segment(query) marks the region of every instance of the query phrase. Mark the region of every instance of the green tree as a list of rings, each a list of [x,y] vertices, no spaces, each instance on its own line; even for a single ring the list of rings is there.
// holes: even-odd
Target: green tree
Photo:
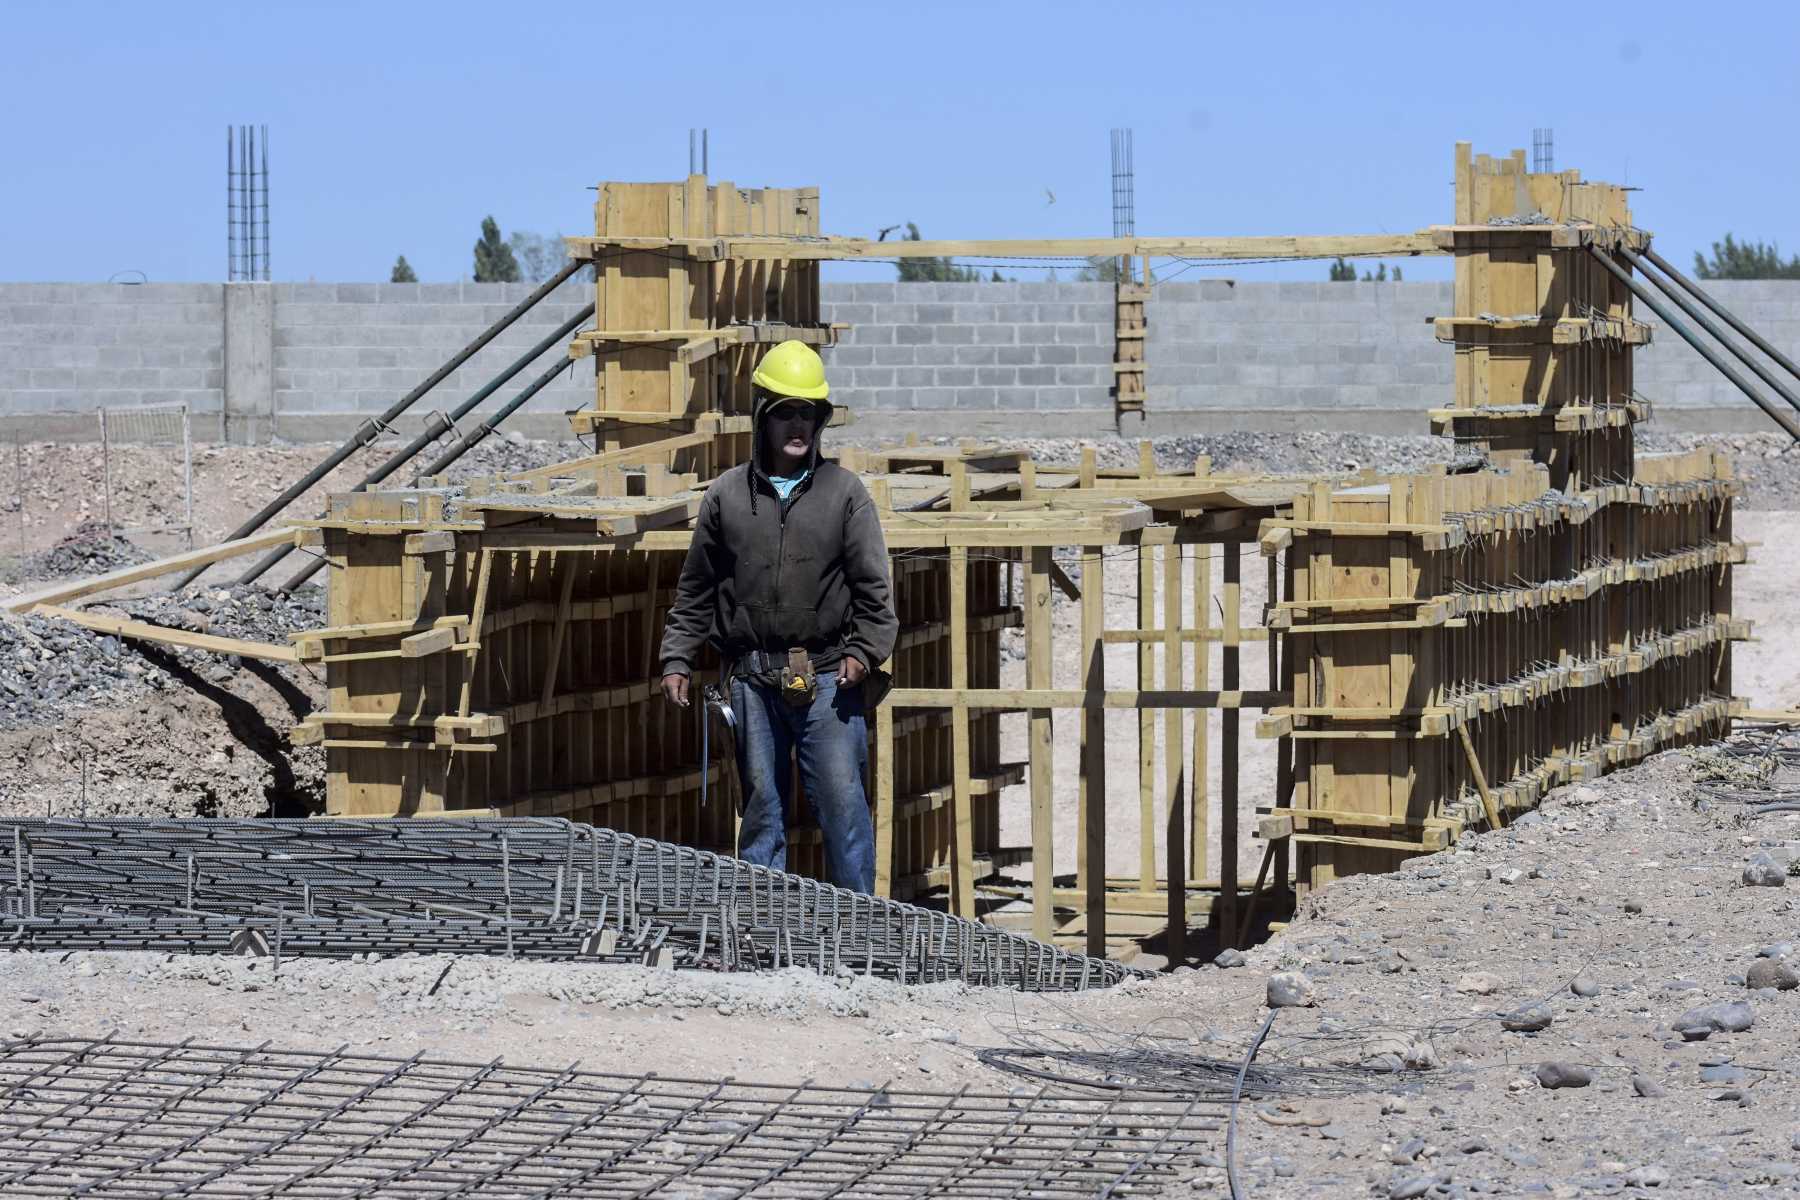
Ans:
[[[1340,255],[1330,266],[1328,279],[1333,282],[1353,282],[1359,280],[1355,265]],[[1390,280],[1386,263],[1381,263],[1373,273],[1365,270],[1359,279],[1363,282],[1384,282]],[[1401,268],[1395,266],[1391,277],[1392,281],[1399,282],[1403,278]]]
[[[416,274],[404,255],[400,255],[391,270],[390,283],[414,283],[418,282]]]
[[[515,230],[506,241],[519,265],[524,281],[537,283],[549,278],[565,265],[567,257],[561,234],[545,235]]]
[[[983,278],[979,269],[959,267],[950,259],[945,257],[918,257],[897,259],[898,282],[979,282]],[[903,241],[923,241],[917,225],[908,221]]]
[[[521,271],[512,247],[502,239],[497,223],[491,215],[482,220],[480,239],[474,244],[474,282],[518,282],[521,278]]]
[[[1695,273],[1702,279],[1744,280],[1763,279],[1800,279],[1800,255],[1783,261],[1776,244],[1756,242],[1737,243],[1732,234],[1727,233],[1722,242],[1713,242],[1711,261],[1696,251],[1695,258]]]

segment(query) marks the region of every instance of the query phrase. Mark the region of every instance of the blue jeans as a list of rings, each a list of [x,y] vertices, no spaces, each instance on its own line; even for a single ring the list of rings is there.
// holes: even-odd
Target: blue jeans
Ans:
[[[731,699],[736,721],[736,758],[744,799],[738,854],[744,861],[786,870],[786,814],[790,806],[792,786],[791,757],[797,755],[803,787],[823,833],[828,873],[834,884],[864,893],[874,892],[874,836],[864,785],[867,745],[861,685],[838,690],[834,671],[821,671],[814,700],[807,708],[791,705],[772,688],[737,677],[731,681]]]

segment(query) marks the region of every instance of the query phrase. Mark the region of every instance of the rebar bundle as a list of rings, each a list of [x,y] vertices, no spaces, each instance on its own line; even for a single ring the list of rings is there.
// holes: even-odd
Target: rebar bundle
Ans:
[[[742,970],[800,967],[828,974],[864,974],[910,983],[950,980],[1031,990],[1064,990],[1111,985],[1135,971],[969,921],[698,850],[551,818],[470,820],[401,818],[338,820],[0,820],[0,940],[14,948],[152,950],[282,955],[347,956],[368,953],[461,953]]]
[[[35,1037],[0,1043],[0,1193],[13,1196],[173,1197],[620,1196],[748,1197],[1079,1196],[1145,1194],[1216,1140],[1221,1109],[1192,1098],[912,1092],[593,1073],[578,1070],[268,1049]]]

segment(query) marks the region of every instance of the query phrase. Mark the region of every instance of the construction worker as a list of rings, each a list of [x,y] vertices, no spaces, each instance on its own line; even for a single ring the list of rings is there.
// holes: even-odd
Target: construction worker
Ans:
[[[820,457],[819,437],[832,412],[822,360],[810,346],[790,339],[768,351],[753,374],[753,460],[724,472],[705,493],[661,643],[661,687],[667,700],[685,708],[690,702],[692,668],[704,641],[720,653],[736,725],[736,759],[744,797],[738,856],[753,863],[784,870],[792,756],[797,756],[805,794],[821,826],[831,881],[868,894],[874,883],[874,839],[863,779],[867,756],[865,706],[875,685],[868,675],[890,656],[899,624],[891,603],[886,548],[873,502],[856,474]]]

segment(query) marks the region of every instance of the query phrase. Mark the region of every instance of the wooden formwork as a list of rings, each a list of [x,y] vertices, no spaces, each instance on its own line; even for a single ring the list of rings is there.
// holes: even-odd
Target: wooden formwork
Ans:
[[[1665,746],[1723,733],[1732,713],[1729,643],[1748,636],[1748,624],[1731,617],[1731,566],[1745,558],[1731,534],[1731,465],[1716,452],[1637,457],[1632,430],[1650,411],[1633,387],[1632,355],[1652,331],[1633,317],[1630,292],[1599,266],[1587,247],[1644,246],[1649,236],[1632,226],[1624,188],[1582,182],[1578,172],[1530,175],[1520,153],[1494,160],[1458,145],[1456,224],[1433,230],[1434,240],[1456,257],[1455,314],[1435,324],[1457,355],[1453,406],[1432,412],[1435,426],[1482,451],[1497,472],[1395,476],[1352,489],[1315,484],[1265,539],[1266,552],[1287,551],[1288,594],[1271,620],[1286,635],[1293,704],[1261,722],[1262,733],[1293,739],[1292,801],[1272,812],[1263,832],[1294,844],[1300,888],[1317,887],[1342,874],[1389,869],[1402,857],[1445,846],[1472,820],[1497,825],[1557,784],[1587,778]]]
[[[1232,556],[1226,556],[1222,628],[1211,623],[1210,547],[1250,543],[1292,485],[1154,473],[1042,472],[1020,455],[973,450],[894,452],[881,466],[938,466],[942,473],[870,474],[890,549],[901,635],[890,663],[897,687],[871,723],[872,793],[878,828],[878,891],[904,897],[945,886],[956,912],[976,912],[975,883],[1028,851],[1000,845],[999,792],[1010,783],[1030,783],[1035,860],[1049,869],[1051,710],[1139,709],[1148,748],[1165,731],[1165,769],[1146,757],[1138,791],[1144,835],[1137,877],[1106,876],[1107,795],[1097,723],[1085,722],[1082,859],[1071,888],[1043,878],[1033,897],[1036,928],[1106,948],[1108,912],[1127,922],[1172,911],[1204,919],[1218,885],[1206,866],[1217,845],[1228,915],[1236,912],[1235,822],[1211,836],[1204,814],[1206,759],[1205,727],[1197,723],[1190,760],[1181,721],[1192,710],[1225,710],[1231,761],[1239,707],[1269,707],[1284,696],[1238,690],[1233,650],[1244,636]],[[465,812],[559,816],[718,849],[734,848],[737,787],[723,736],[702,747],[700,710],[672,710],[656,689],[656,649],[699,493],[623,498],[578,495],[590,467],[461,489],[339,495],[313,538],[333,566],[327,627],[300,635],[298,656],[325,665],[331,698],[295,734],[327,749],[327,811],[347,815]],[[1047,600],[1051,588],[1077,589],[1053,560],[1057,546],[1081,546],[1082,654],[1121,640],[1141,646],[1137,688],[1109,690],[1103,668],[1076,689],[1055,689]],[[1101,605],[1105,558],[1128,553],[1165,608],[1142,607],[1137,628],[1108,629]],[[1229,646],[1224,689],[1184,678],[1186,647],[1192,639]],[[1026,690],[1000,686],[1000,635],[1023,625],[1030,665]],[[1004,712],[1028,712],[1035,730],[1029,762],[1001,762],[999,721]],[[790,820],[791,868],[823,873],[818,835],[798,805]],[[1153,833],[1172,829],[1162,880]],[[1002,462],[1019,469],[1004,475],[968,469]],[[1183,584],[1194,593],[1191,619],[1184,613]]]
[[[734,235],[802,239],[819,236],[817,188],[742,189],[693,175],[681,183],[603,183],[595,205],[596,235],[570,240],[572,249],[592,262],[595,274],[596,328],[576,335],[569,353],[595,361],[596,401],[593,409],[570,414],[576,433],[593,433],[601,451],[665,440],[673,430],[694,436],[687,456],[705,480],[748,455],[751,376],[763,348],[791,338],[822,346],[833,342],[833,331],[819,322],[818,261],[770,257],[749,260],[723,255],[721,237]]]
[[[1315,486],[1266,544],[1287,543],[1292,592],[1273,618],[1289,642],[1293,706],[1264,718],[1260,732],[1294,740],[1293,802],[1273,813],[1275,834],[1291,833],[1302,887],[1315,887],[1343,874],[1390,869],[1398,858],[1444,847],[1468,824],[1530,808],[1552,785],[1587,778],[1658,748],[1723,732],[1730,714],[1729,643],[1749,632],[1730,612],[1730,566],[1745,555],[1730,533],[1729,465],[1704,451],[1656,464],[1659,479],[1574,497],[1550,487],[1547,467],[1529,463],[1498,474],[1398,476],[1352,490]]]
[[[1472,155],[1468,143],[1460,143],[1456,155],[1456,222],[1433,230],[1434,241],[1455,257],[1455,312],[1434,322],[1438,339],[1455,347],[1455,379],[1451,406],[1430,413],[1436,430],[1480,446],[1494,463],[1539,462],[1550,468],[1552,485],[1571,491],[1632,478],[1633,426],[1649,416],[1649,404],[1634,391],[1633,350],[1650,342],[1653,328],[1633,318],[1630,292],[1586,251],[1588,245],[1642,249],[1650,235],[1632,226],[1625,189],[1611,184],[1583,182],[1575,169],[1553,174],[1526,173],[1522,151],[1501,159]]]
[[[1145,283],[1120,285],[1118,379],[1142,387],[1142,307],[1150,254],[1222,257],[1445,253],[1456,257],[1456,311],[1436,325],[1457,356],[1456,389],[1434,424],[1488,454],[1491,470],[1348,479],[1265,480],[1157,470],[1145,446],[1136,468],[1049,467],[1004,446],[846,451],[881,510],[901,626],[892,696],[869,721],[879,892],[906,897],[941,888],[952,911],[974,916],[983,897],[1020,896],[1030,931],[1106,953],[1166,926],[1170,958],[1180,960],[1189,927],[1213,922],[1227,944],[1245,937],[1265,882],[1285,889],[1291,851],[1302,888],[1449,843],[1471,820],[1501,821],[1552,786],[1720,728],[1730,710],[1730,566],[1744,555],[1730,535],[1730,466],[1714,454],[1637,458],[1631,429],[1649,410],[1632,388],[1631,353],[1650,333],[1583,247],[1643,243],[1617,189],[1459,152],[1456,223],[1404,236],[1283,239],[1090,239],[1049,243],[878,243],[820,236],[817,191],[683,183],[602,185],[593,236],[568,240],[596,268],[597,325],[569,349],[596,364],[597,404],[572,418],[597,444],[586,458],[463,486],[338,497],[312,536],[332,562],[330,627],[303,636],[298,655],[325,663],[332,700],[297,735],[326,745],[332,813],[471,811],[562,815],[729,851],[735,843],[736,783],[722,738],[703,741],[700,709],[673,711],[656,694],[656,644],[702,489],[750,453],[750,373],[766,345],[792,337],[829,347],[837,331],[818,320],[818,262],[835,258],[1007,253],[1145,256]],[[1257,732],[1280,739],[1263,871],[1247,893],[1237,875],[1240,712],[1263,709]],[[1137,712],[1136,783],[1107,777],[1105,712]],[[1243,609],[1240,549],[1259,542],[1267,557],[1267,621]],[[1078,776],[1063,796],[1054,768],[1054,711],[1077,711]],[[1029,794],[1030,846],[1001,845],[1000,790],[1022,782]],[[1137,809],[1136,871],[1108,874],[1108,837],[1125,805]],[[1077,808],[1076,871],[1055,877],[1052,810]],[[790,865],[821,873],[819,838],[798,809],[790,818]],[[1022,631],[1025,687],[1003,686],[1001,644]],[[1058,644],[1050,614],[1056,594],[1080,605],[1074,643]],[[1269,642],[1266,684],[1246,689],[1241,647]],[[1025,721],[1025,761],[1002,761],[1001,719]],[[1135,687],[1108,676],[1104,650],[1134,647]],[[1108,584],[1137,599],[1128,627],[1108,627]],[[1029,858],[1030,888],[995,886],[994,871]],[[1217,763],[1222,820],[1212,821],[1207,780]]]
[[[1124,415],[1133,414],[1144,418],[1148,394],[1146,371],[1147,319],[1147,304],[1153,291],[1149,260],[1144,260],[1142,281],[1132,278],[1129,258],[1120,259],[1121,271],[1115,284],[1113,388],[1115,427],[1121,426]]]

